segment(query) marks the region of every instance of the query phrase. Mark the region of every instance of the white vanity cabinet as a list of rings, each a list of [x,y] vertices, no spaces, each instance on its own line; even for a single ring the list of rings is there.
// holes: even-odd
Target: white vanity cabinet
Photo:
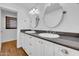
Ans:
[[[46,41],[42,39],[32,36],[27,34],[21,33],[21,37],[20,35],[21,38],[20,41],[20,45],[21,45],[28,55],[33,56],[55,56],[53,55],[58,56],[79,56],[79,51],[77,50],[73,50],[75,49],[70,48],[60,45]]]
[[[28,55],[33,56],[53,56],[54,54],[54,47],[53,43],[43,40],[41,40],[41,39],[27,34],[21,33],[21,42],[20,42],[24,50],[25,50]]]
[[[79,56],[79,51],[73,49],[63,46],[56,44],[55,45],[55,56]]]

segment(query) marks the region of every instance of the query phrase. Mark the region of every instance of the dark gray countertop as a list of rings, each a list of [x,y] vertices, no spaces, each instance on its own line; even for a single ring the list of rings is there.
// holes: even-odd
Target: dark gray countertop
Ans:
[[[78,50],[79,50],[79,37],[69,36],[64,35],[66,36],[62,35],[61,34],[59,38],[50,38],[42,37],[38,35],[40,33],[39,31],[36,33],[28,34],[30,33],[26,33],[24,32],[29,30],[21,30],[21,32],[35,37],[40,38],[47,41],[61,45],[71,48]],[[39,33],[38,33],[38,32],[39,32]]]

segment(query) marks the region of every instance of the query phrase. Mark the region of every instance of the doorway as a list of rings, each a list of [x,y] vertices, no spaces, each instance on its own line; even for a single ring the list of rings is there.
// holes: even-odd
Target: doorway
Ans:
[[[1,18],[1,36],[0,34],[1,38],[0,42],[2,43],[10,41],[17,40],[17,11],[11,10],[12,9],[2,8],[1,6],[1,14],[0,12],[1,16],[0,14]]]

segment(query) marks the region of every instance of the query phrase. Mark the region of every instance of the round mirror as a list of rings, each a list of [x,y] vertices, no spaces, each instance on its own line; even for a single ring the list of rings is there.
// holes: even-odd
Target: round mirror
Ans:
[[[55,3],[51,4],[53,3],[46,5],[45,11],[44,14],[44,19],[43,17],[44,24],[46,27],[53,28],[57,26],[61,20],[63,12],[63,8],[59,5],[61,4]]]

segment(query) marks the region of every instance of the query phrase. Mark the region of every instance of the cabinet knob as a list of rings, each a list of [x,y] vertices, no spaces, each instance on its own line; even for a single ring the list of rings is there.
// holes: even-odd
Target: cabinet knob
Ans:
[[[43,42],[41,41],[38,42],[41,44],[43,44]]]
[[[32,46],[32,43],[29,43],[30,46]]]
[[[69,54],[67,50],[66,49],[62,49],[61,52],[63,52],[65,54]]]

